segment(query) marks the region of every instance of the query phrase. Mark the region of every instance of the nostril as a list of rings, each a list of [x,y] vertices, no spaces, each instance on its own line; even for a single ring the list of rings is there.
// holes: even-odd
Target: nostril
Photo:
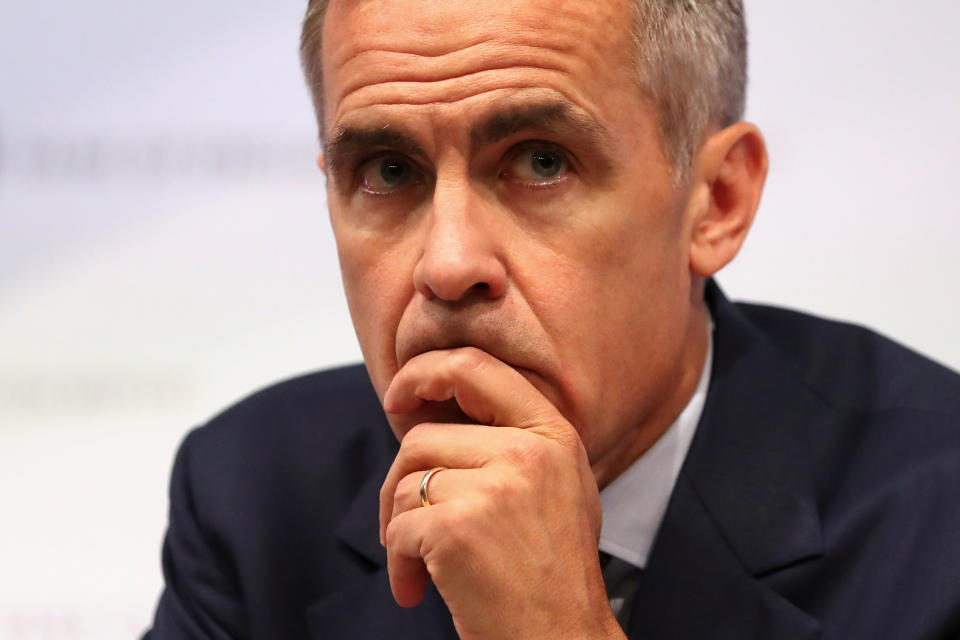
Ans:
[[[493,292],[493,288],[489,282],[481,281],[476,283],[470,288],[469,293],[472,296],[484,299],[494,297]]]

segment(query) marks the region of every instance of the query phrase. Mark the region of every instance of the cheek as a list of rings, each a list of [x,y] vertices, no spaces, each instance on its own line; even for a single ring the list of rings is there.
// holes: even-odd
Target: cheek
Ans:
[[[351,316],[364,358],[376,389],[382,395],[396,371],[395,340],[398,323],[412,294],[412,268],[401,249],[379,237],[337,223],[332,215],[344,288]]]
[[[557,349],[561,368],[556,383],[567,406],[559,407],[577,427],[587,444],[607,431],[627,414],[634,419],[644,411],[639,399],[637,407],[612,406],[608,398],[649,397],[658,375],[674,358],[686,301],[685,284],[690,278],[684,255],[682,218],[667,200],[642,208],[629,205],[627,197],[591,204],[589,216],[577,217],[577,225],[538,244],[540,249],[526,260],[527,269],[522,273],[525,293],[532,308]]]

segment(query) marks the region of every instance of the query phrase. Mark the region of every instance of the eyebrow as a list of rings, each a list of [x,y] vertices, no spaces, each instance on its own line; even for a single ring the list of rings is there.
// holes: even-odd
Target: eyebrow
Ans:
[[[361,159],[370,149],[384,148],[413,157],[425,157],[426,153],[411,134],[392,125],[384,125],[373,128],[367,128],[352,126],[343,126],[334,131],[329,143],[325,144],[324,155],[328,167],[335,173],[350,166]]]
[[[544,102],[508,106],[493,113],[471,128],[470,136],[472,151],[525,131],[545,131],[562,137],[573,136],[581,140],[604,165],[609,165],[604,144],[609,135],[607,128],[583,111],[565,100],[552,100]],[[328,167],[334,174],[344,170],[359,161],[373,149],[386,149],[416,158],[424,158],[428,155],[410,132],[391,124],[372,127],[343,125],[335,129],[324,149],[324,155]]]
[[[602,142],[608,135],[608,129],[586,113],[564,100],[552,100],[547,102],[520,105],[509,107],[493,114],[473,128],[471,132],[471,143],[474,150],[483,146],[492,144],[521,132],[529,130],[549,131],[563,135],[572,135],[584,139],[589,144],[597,149],[602,148]]]

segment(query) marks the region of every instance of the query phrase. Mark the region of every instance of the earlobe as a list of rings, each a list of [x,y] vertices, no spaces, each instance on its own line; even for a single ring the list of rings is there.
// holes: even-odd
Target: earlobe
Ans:
[[[325,175],[326,173],[325,155],[322,152],[318,154],[316,161],[318,167]]]
[[[736,256],[750,228],[760,201],[768,166],[766,146],[761,133],[753,124],[737,123],[712,135],[704,144],[698,154],[695,172],[697,182],[707,193],[707,203],[693,221],[690,239],[690,266],[693,273],[702,277],[711,277]]]

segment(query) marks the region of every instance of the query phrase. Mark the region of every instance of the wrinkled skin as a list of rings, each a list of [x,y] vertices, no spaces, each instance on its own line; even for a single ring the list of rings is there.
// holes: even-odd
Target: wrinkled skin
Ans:
[[[401,606],[417,605],[431,577],[448,605],[461,638],[623,637],[609,609],[597,561],[600,514],[598,489],[622,472],[660,436],[687,403],[699,377],[707,346],[702,281],[734,256],[752,220],[767,166],[761,137],[749,124],[710,133],[687,185],[675,186],[652,106],[627,74],[632,63],[626,6],[619,2],[334,0],[326,17],[323,52],[325,147],[320,162],[328,177],[328,198],[348,302],[367,366],[401,448],[381,492],[381,541],[387,546],[392,589]],[[431,506],[422,508],[417,489],[425,471],[435,466],[450,467],[430,480]]]

